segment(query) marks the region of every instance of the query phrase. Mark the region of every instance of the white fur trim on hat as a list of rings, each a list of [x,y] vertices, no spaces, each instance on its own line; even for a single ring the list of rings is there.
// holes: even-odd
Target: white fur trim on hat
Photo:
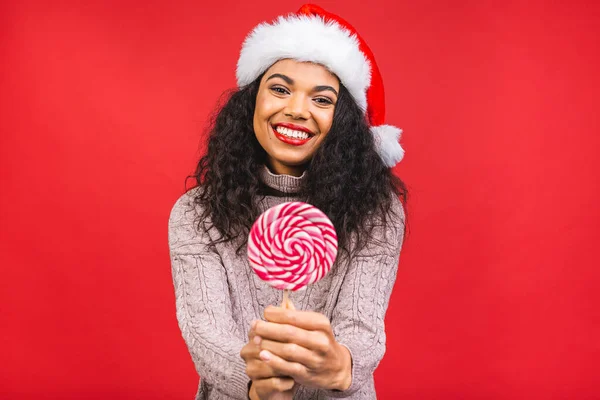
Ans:
[[[297,16],[291,15],[286,17],[282,16],[272,23],[263,23],[256,27],[248,36],[243,45],[237,67],[236,75],[238,85],[243,86],[252,82],[272,65],[279,60],[288,58],[300,61],[313,62],[323,65],[336,75],[348,90],[364,112],[367,107],[366,92],[371,82],[371,70],[369,61],[359,49],[358,39],[334,21],[326,22],[319,16]]]
[[[393,167],[403,159],[404,151],[399,142],[402,132],[402,130],[396,127],[389,125],[381,125],[379,126],[374,126],[370,127],[371,133],[373,134],[377,151],[387,167]]]

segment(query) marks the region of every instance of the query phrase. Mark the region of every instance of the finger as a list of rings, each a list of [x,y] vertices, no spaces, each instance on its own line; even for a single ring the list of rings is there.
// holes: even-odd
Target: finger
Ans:
[[[262,350],[266,350],[278,356],[286,361],[291,362],[299,363],[310,369],[316,369],[320,363],[320,357],[312,351],[294,343],[285,343],[268,340],[262,340],[260,347]]]
[[[259,358],[250,361],[246,364],[246,368],[245,372],[248,377],[253,380],[258,379],[265,379],[273,377],[285,377],[286,375],[274,370],[271,366],[266,363]]]
[[[320,313],[309,311],[304,311],[280,307],[268,306],[264,312],[265,320],[276,323],[293,325],[306,330],[314,330],[331,331],[331,327],[329,319],[324,315]]]
[[[314,334],[314,332],[309,331],[290,325],[261,321],[260,320],[255,329],[255,334],[265,340],[270,340],[289,343],[295,343],[307,348],[306,345],[311,343],[311,338]]]
[[[254,334],[247,344],[243,346],[240,352],[240,356],[247,362],[252,359],[259,359],[260,345],[262,341],[261,337]]]
[[[255,328],[257,321],[258,320],[253,320],[250,325],[250,328],[248,332],[248,339],[251,341],[255,334]]]
[[[242,348],[240,352],[240,357],[247,363],[251,361],[253,359],[260,359],[259,357],[260,347],[256,345],[253,343],[249,343],[242,347]]]
[[[302,329],[292,325],[283,324],[261,321],[256,324],[256,334],[264,340],[270,340],[285,343],[294,343],[307,349],[324,353],[328,351],[330,342],[329,336],[320,331],[311,331]]]
[[[262,350],[260,353],[260,358],[270,367],[276,372],[278,376],[288,376],[292,378],[296,381],[300,382],[304,381],[307,376],[307,368],[303,365],[299,363],[287,361],[276,355],[272,353],[267,350]]]
[[[267,397],[274,393],[279,392],[284,392],[290,390],[294,387],[294,380],[290,378],[282,377],[272,377],[272,378],[253,380],[252,384],[255,388],[255,390],[260,397]]]

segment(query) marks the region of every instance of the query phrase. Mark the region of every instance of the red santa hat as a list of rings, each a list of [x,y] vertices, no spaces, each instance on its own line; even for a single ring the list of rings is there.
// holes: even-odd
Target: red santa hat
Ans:
[[[338,16],[328,12],[316,5],[306,4],[301,7],[297,13],[280,17],[271,23],[261,23],[245,39],[238,62],[236,75],[238,85],[243,86],[252,82],[278,60],[287,59],[317,63],[326,67],[337,76],[353,97],[356,102],[365,113],[379,153],[385,164],[389,167],[396,165],[405,155],[399,141],[402,131],[396,127],[384,124],[385,110],[385,100],[383,82],[373,54],[367,44],[350,24]]]

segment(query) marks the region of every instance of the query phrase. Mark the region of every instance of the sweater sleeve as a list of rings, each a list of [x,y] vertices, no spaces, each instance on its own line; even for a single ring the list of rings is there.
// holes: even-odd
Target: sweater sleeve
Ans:
[[[202,380],[218,391],[233,399],[247,399],[247,386],[249,379],[245,373],[245,364],[240,356],[240,352],[245,343],[232,317],[232,309],[226,272],[219,256],[210,243],[208,234],[202,231],[198,232],[195,228],[195,220],[197,213],[192,203],[192,196],[189,192],[177,201],[172,210],[169,221],[169,240],[172,271],[176,300],[176,312],[178,323],[196,369]]]
[[[404,213],[400,201],[395,199],[392,209],[393,214],[387,219],[387,229],[377,226],[370,237],[369,242],[351,261],[341,287],[338,300],[332,314],[331,323],[337,341],[349,349],[352,359],[352,385],[344,391],[323,390],[327,397],[345,398],[346,397],[366,399],[367,393],[373,393],[372,382],[373,373],[383,357],[386,347],[386,339],[384,319],[397,272],[400,253],[404,237]]]

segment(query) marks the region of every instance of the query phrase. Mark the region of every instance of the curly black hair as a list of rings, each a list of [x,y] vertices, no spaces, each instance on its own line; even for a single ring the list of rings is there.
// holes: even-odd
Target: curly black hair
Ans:
[[[336,229],[339,247],[349,253],[363,247],[372,227],[372,215],[381,215],[385,225],[394,195],[406,206],[408,192],[405,184],[386,167],[377,152],[364,115],[346,88],[341,83],[335,108],[332,125],[328,134],[309,162],[298,195],[299,199],[318,207],[330,218]],[[267,161],[266,153],[257,140],[253,128],[253,117],[261,75],[255,81],[244,87],[226,93],[224,103],[218,106],[208,125],[208,142],[206,154],[199,160],[193,178],[202,189],[196,192],[194,202],[202,207],[204,213],[198,217],[198,223],[209,220],[221,235],[220,241],[231,241],[243,235],[243,244],[253,223],[260,214],[258,204],[265,194],[263,185],[259,179],[259,173]],[[406,222],[403,228],[406,232]]]

